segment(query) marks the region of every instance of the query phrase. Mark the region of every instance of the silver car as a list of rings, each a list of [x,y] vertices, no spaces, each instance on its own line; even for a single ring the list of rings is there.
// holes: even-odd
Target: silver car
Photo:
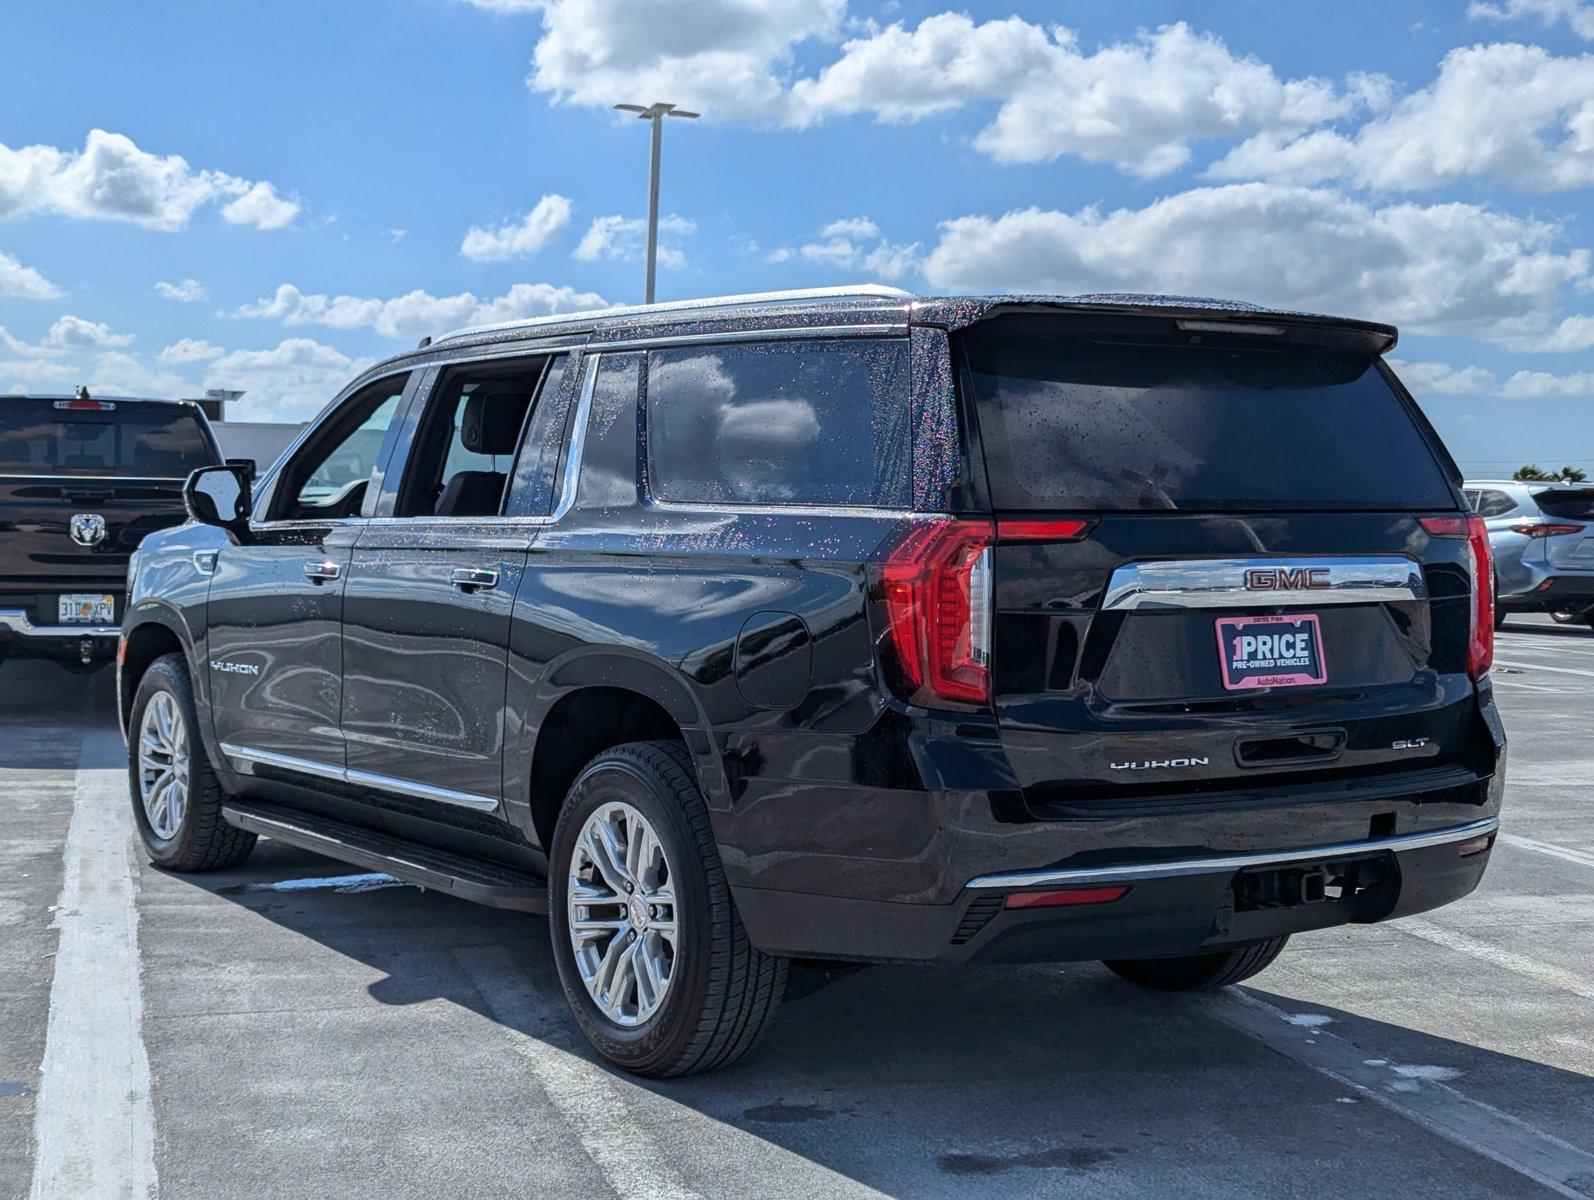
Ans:
[[[1561,619],[1582,620],[1594,627],[1594,486],[1550,481],[1531,482],[1478,480],[1465,483],[1466,497],[1485,520],[1494,557],[1496,592],[1496,628],[1513,612],[1549,612]]]

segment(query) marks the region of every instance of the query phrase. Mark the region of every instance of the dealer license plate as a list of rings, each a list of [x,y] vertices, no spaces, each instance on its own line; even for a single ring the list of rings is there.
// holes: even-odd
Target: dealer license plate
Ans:
[[[1318,685],[1326,682],[1327,672],[1319,620],[1317,614],[1298,614],[1286,616],[1246,616],[1217,618],[1216,629],[1224,689],[1231,690]]]
[[[108,594],[65,594],[58,597],[58,621],[63,624],[111,625],[115,623],[115,596]]]

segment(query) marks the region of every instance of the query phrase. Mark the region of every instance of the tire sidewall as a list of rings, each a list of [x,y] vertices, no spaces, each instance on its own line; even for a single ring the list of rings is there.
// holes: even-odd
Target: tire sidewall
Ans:
[[[206,764],[186,667],[173,655],[159,659],[147,670],[135,692],[128,729],[128,769],[130,793],[135,823],[141,840],[152,862],[159,867],[181,860],[186,854],[193,839],[199,806],[205,799]],[[165,692],[174,698],[187,731],[189,792],[182,820],[175,835],[169,839],[161,839],[154,833],[143,805],[139,777],[139,741],[146,709],[158,692]]]
[[[710,903],[705,875],[686,819],[655,770],[621,751],[605,753],[584,769],[570,789],[556,826],[551,863],[549,921],[554,959],[568,1003],[584,1033],[610,1058],[628,1069],[646,1072],[671,1061],[694,1033],[707,992]],[[619,1026],[606,1017],[591,998],[577,968],[568,933],[567,901],[569,869],[581,827],[594,810],[613,801],[629,804],[645,817],[662,843],[674,882],[678,936],[669,994],[662,1005],[648,1020],[634,1027]]]

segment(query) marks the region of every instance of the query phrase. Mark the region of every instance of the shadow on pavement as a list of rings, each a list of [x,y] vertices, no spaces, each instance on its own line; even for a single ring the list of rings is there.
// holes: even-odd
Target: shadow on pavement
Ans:
[[[663,1083],[625,1079],[657,1095],[891,1196],[1089,1194],[1222,1194],[1244,1161],[1246,1195],[1332,1194],[1331,1179],[1377,1180],[1406,1196],[1519,1194],[1525,1181],[1495,1164],[1442,1142],[1325,1076],[1286,1060],[1185,998],[1141,991],[1090,963],[1064,966],[946,969],[881,966],[794,985],[767,1041],[744,1063],[716,1074]],[[296,849],[263,842],[243,869],[185,881],[383,973],[367,990],[382,1005],[407,1006],[443,998],[548,1045],[597,1061],[569,1022],[541,919],[481,908],[406,886],[361,893],[243,891],[242,882],[347,874],[350,868]],[[1469,1076],[1504,1075],[1542,1095],[1587,1087],[1588,1081],[1572,1072],[1313,1005],[1342,1029],[1390,1030],[1422,1064],[1455,1064]],[[488,985],[467,964],[486,955],[504,966]]]

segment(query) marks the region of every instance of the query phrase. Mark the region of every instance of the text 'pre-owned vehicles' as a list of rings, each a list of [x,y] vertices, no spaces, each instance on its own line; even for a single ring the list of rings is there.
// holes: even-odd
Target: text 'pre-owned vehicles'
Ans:
[[[1488,543],[1447,454],[1381,356],[1395,343],[1390,327],[1196,300],[1125,297],[935,299],[864,288],[651,306],[464,331],[378,365],[353,382],[249,493],[228,468],[198,473],[188,485],[194,523],[147,539],[135,568],[119,673],[135,816],[151,859],[175,871],[231,866],[264,834],[469,899],[547,914],[556,964],[576,1021],[612,1063],[655,1076],[712,1068],[743,1055],[773,1018],[791,959],[957,963],[1100,959],[1125,978],[1163,990],[1221,986],[1261,971],[1294,932],[1418,913],[1466,895],[1482,877],[1497,827],[1506,743],[1487,677],[1492,651]]]
[[[1493,555],[1497,629],[1512,612],[1549,612],[1560,620],[1576,620],[1594,627],[1594,486],[1570,482],[1505,481],[1467,481],[1464,493],[1486,525]]]
[[[129,558],[144,535],[186,520],[180,489],[191,470],[223,461],[203,410],[192,403],[123,398],[94,398],[84,391],[72,397],[0,395],[0,659],[53,659],[74,670],[94,670],[111,663],[122,618]]]

